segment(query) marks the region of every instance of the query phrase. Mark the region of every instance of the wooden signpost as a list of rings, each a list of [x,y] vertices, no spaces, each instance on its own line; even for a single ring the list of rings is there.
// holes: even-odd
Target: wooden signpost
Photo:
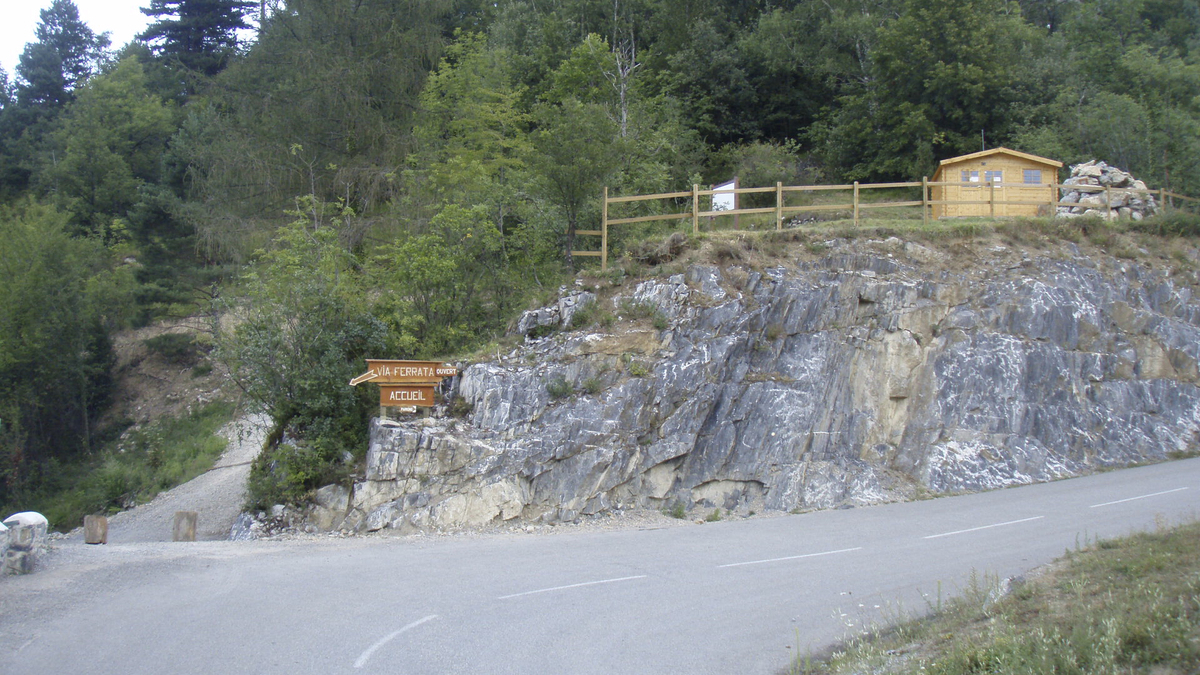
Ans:
[[[368,371],[350,381],[351,387],[367,381],[379,384],[417,384],[424,383],[439,384],[443,378],[457,375],[457,369],[453,366],[434,361],[385,360],[378,359],[367,359]]]
[[[400,386],[392,385],[380,385],[380,405],[386,407],[393,406],[409,406],[432,407],[435,403],[434,384],[413,384]]]
[[[418,407],[433,407],[435,403],[435,388],[445,378],[457,375],[458,371],[454,366],[436,361],[426,361],[367,359],[368,371],[349,381],[351,386],[369,382],[380,385],[380,407],[399,408],[401,412],[415,412]]]

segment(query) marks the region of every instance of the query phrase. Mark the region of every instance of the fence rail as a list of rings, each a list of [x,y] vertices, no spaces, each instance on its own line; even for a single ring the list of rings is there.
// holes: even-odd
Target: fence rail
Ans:
[[[1118,188],[1086,185],[1065,185],[1057,182],[1036,184],[989,182],[934,182],[922,177],[920,182],[902,182],[866,184],[788,186],[778,183],[773,187],[738,188],[730,190],[700,189],[699,185],[693,185],[691,190],[645,195],[610,197],[608,188],[604,187],[601,230],[576,230],[576,236],[597,236],[602,239],[599,251],[571,251],[573,256],[600,257],[602,270],[607,270],[608,252],[608,227],[612,225],[691,219],[693,233],[699,233],[699,218],[774,213],[776,230],[783,230],[784,214],[826,211],[851,211],[855,227],[860,223],[862,210],[887,208],[922,207],[922,223],[928,223],[933,206],[960,205],[988,206],[990,216],[995,217],[996,206],[1015,206],[1080,207],[1080,202],[1061,202],[1062,189],[1105,194],[1104,207],[1109,218],[1113,214],[1112,195],[1138,193],[1157,196],[1160,204],[1174,206],[1174,200],[1198,204],[1199,199],[1161,189]],[[723,194],[770,194],[775,194],[775,206],[725,210],[700,211],[700,198]],[[610,205],[663,200],[678,200],[689,199],[690,210],[670,213],[618,218],[609,218]],[[786,194],[837,190],[852,191],[852,202],[843,204],[786,205]],[[905,189],[921,188],[921,200],[883,201],[861,201],[861,191],[876,189]],[[1020,200],[996,199],[997,188],[1047,189],[1056,197],[1052,200]],[[987,194],[987,199],[931,199],[931,188],[954,187],[978,190]]]

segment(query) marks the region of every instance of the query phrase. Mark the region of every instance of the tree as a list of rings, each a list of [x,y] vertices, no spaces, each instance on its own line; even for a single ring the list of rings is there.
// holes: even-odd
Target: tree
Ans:
[[[70,0],[55,0],[49,8],[41,10],[39,23],[35,33],[37,41],[27,45],[20,58],[16,71],[18,76],[17,97],[21,105],[59,108],[73,99],[73,94],[96,70],[110,41],[107,34],[96,35],[79,17],[77,6]]]
[[[179,64],[182,68],[210,77],[224,69],[238,45],[237,31],[251,27],[246,21],[246,13],[257,7],[257,3],[247,0],[150,0],[150,6],[142,9],[142,13],[157,19],[138,38],[150,42],[156,54]]]
[[[447,54],[430,77],[419,97],[419,110],[414,131],[417,149],[410,157],[408,176],[420,185],[411,185],[409,189],[424,189],[435,209],[450,203],[472,207],[478,205],[486,206],[498,231],[504,232],[507,223],[523,219],[527,204],[527,163],[532,149],[529,138],[530,115],[520,108],[520,90],[512,81],[504,50],[488,50],[485,37],[477,34],[459,34],[456,41],[447,47]],[[418,210],[415,220],[426,220]]]
[[[313,194],[325,201],[343,200],[359,214],[371,213],[394,196],[395,177],[411,147],[413,118],[422,84],[442,53],[444,19],[451,0],[328,2],[324,0],[292,0],[268,18],[252,50],[220,73],[205,95],[212,106],[197,114],[176,139],[177,147],[187,152],[193,207],[188,215],[204,239],[222,244],[212,253],[237,260],[248,253],[237,240],[265,236],[278,227],[281,214],[296,194]]]
[[[0,275],[5,281],[0,286],[0,503],[11,500],[52,458],[62,458],[90,451],[92,425],[103,410],[111,388],[112,354],[108,336],[128,312],[133,273],[126,267],[112,268],[105,248],[95,239],[71,237],[66,213],[26,200],[11,207],[0,207]]]
[[[981,131],[996,144],[1013,132],[1013,111],[1027,53],[1036,35],[1006,0],[907,0],[899,17],[879,29],[869,81],[841,96],[809,134],[831,165],[838,167],[846,178],[917,178],[936,164],[936,159],[978,149]]]
[[[128,58],[119,63],[111,72],[95,77],[81,89],[76,100],[63,115],[60,128],[52,135],[53,161],[43,170],[42,179],[48,192],[54,194],[70,212],[83,231],[111,238],[114,219],[123,218],[138,198],[138,187],[158,179],[161,157],[174,126],[172,110],[147,89],[142,66],[136,58]]]
[[[573,251],[578,226],[586,208],[598,202],[606,180],[615,174],[622,151],[618,130],[601,105],[583,103],[569,98],[559,106],[544,105],[540,110],[540,128],[533,137],[538,152],[534,161],[542,194],[560,209],[566,221],[563,243],[567,264],[574,269]]]
[[[380,248],[372,268],[378,287],[386,289],[375,310],[392,329],[395,349],[401,354],[430,358],[443,357],[475,342],[502,318],[513,300],[501,235],[493,223],[486,207],[469,208],[453,204],[444,207],[432,220],[427,232],[403,237]]]
[[[246,292],[236,311],[241,320],[234,330],[219,336],[216,356],[226,364],[233,380],[253,404],[271,415],[277,429],[294,439],[290,444],[276,446],[263,453],[252,468],[249,489],[251,503],[266,505],[299,500],[305,492],[335,478],[345,451],[360,458],[366,451],[366,431],[373,391],[345,386],[347,381],[362,370],[364,357],[384,352],[386,327],[370,315],[357,269],[360,264],[339,242],[339,231],[351,213],[340,205],[324,203],[310,196],[298,199],[296,209],[289,213],[293,220],[277,231],[273,248],[259,253],[259,264],[243,277]]]
[[[80,20],[76,6],[69,0],[55,0],[50,7],[41,11],[41,20],[36,29],[37,41],[27,44],[17,66],[12,105],[6,107],[0,115],[0,178],[9,192],[18,193],[26,190],[38,166],[57,117],[87,79],[99,68],[109,41],[107,34],[97,35]]]

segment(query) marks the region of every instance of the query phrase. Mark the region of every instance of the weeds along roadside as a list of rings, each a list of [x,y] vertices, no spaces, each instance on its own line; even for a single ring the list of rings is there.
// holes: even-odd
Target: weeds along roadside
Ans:
[[[862,673],[965,675],[969,673],[1125,673],[1152,672],[1158,674],[1195,673],[1200,653],[1200,521],[1169,528],[1096,542],[1065,554],[1026,581],[1012,584],[1007,593],[1001,593],[995,579],[974,579],[963,595],[948,602],[927,618],[906,621],[842,645],[828,657],[800,656],[791,666],[792,675]]]

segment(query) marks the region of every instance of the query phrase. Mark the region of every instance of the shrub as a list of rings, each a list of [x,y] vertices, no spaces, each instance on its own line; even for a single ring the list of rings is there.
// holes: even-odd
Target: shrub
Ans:
[[[600,392],[603,388],[603,383],[601,379],[596,377],[590,377],[583,381],[582,388],[587,394],[594,395]]]
[[[570,395],[574,390],[570,383],[561,375],[556,375],[546,382],[546,390],[553,399],[560,399]]]
[[[650,371],[649,367],[642,363],[637,361],[630,361],[627,367],[628,374],[633,377],[645,377],[649,375],[651,371]]]
[[[251,472],[247,482],[247,509],[264,509],[276,504],[295,504],[304,500],[312,490],[323,485],[344,480],[348,475],[347,467],[342,466],[337,445],[323,439],[316,441],[305,441],[280,444],[261,453],[251,466]]]
[[[199,355],[199,346],[192,334],[184,333],[166,333],[144,340],[143,343],[152,354],[156,354],[166,360],[177,363],[185,364],[194,362]]]
[[[1200,215],[1181,210],[1169,210],[1147,219],[1132,224],[1131,229],[1158,235],[1195,237],[1200,234]]]
[[[570,325],[571,328],[583,328],[589,326],[596,320],[599,309],[595,301],[590,301],[583,304],[577,308],[571,318]]]
[[[650,319],[654,327],[659,330],[665,330],[669,325],[669,321],[665,314],[652,303],[629,300],[623,300],[618,311],[622,317],[633,320]]]

